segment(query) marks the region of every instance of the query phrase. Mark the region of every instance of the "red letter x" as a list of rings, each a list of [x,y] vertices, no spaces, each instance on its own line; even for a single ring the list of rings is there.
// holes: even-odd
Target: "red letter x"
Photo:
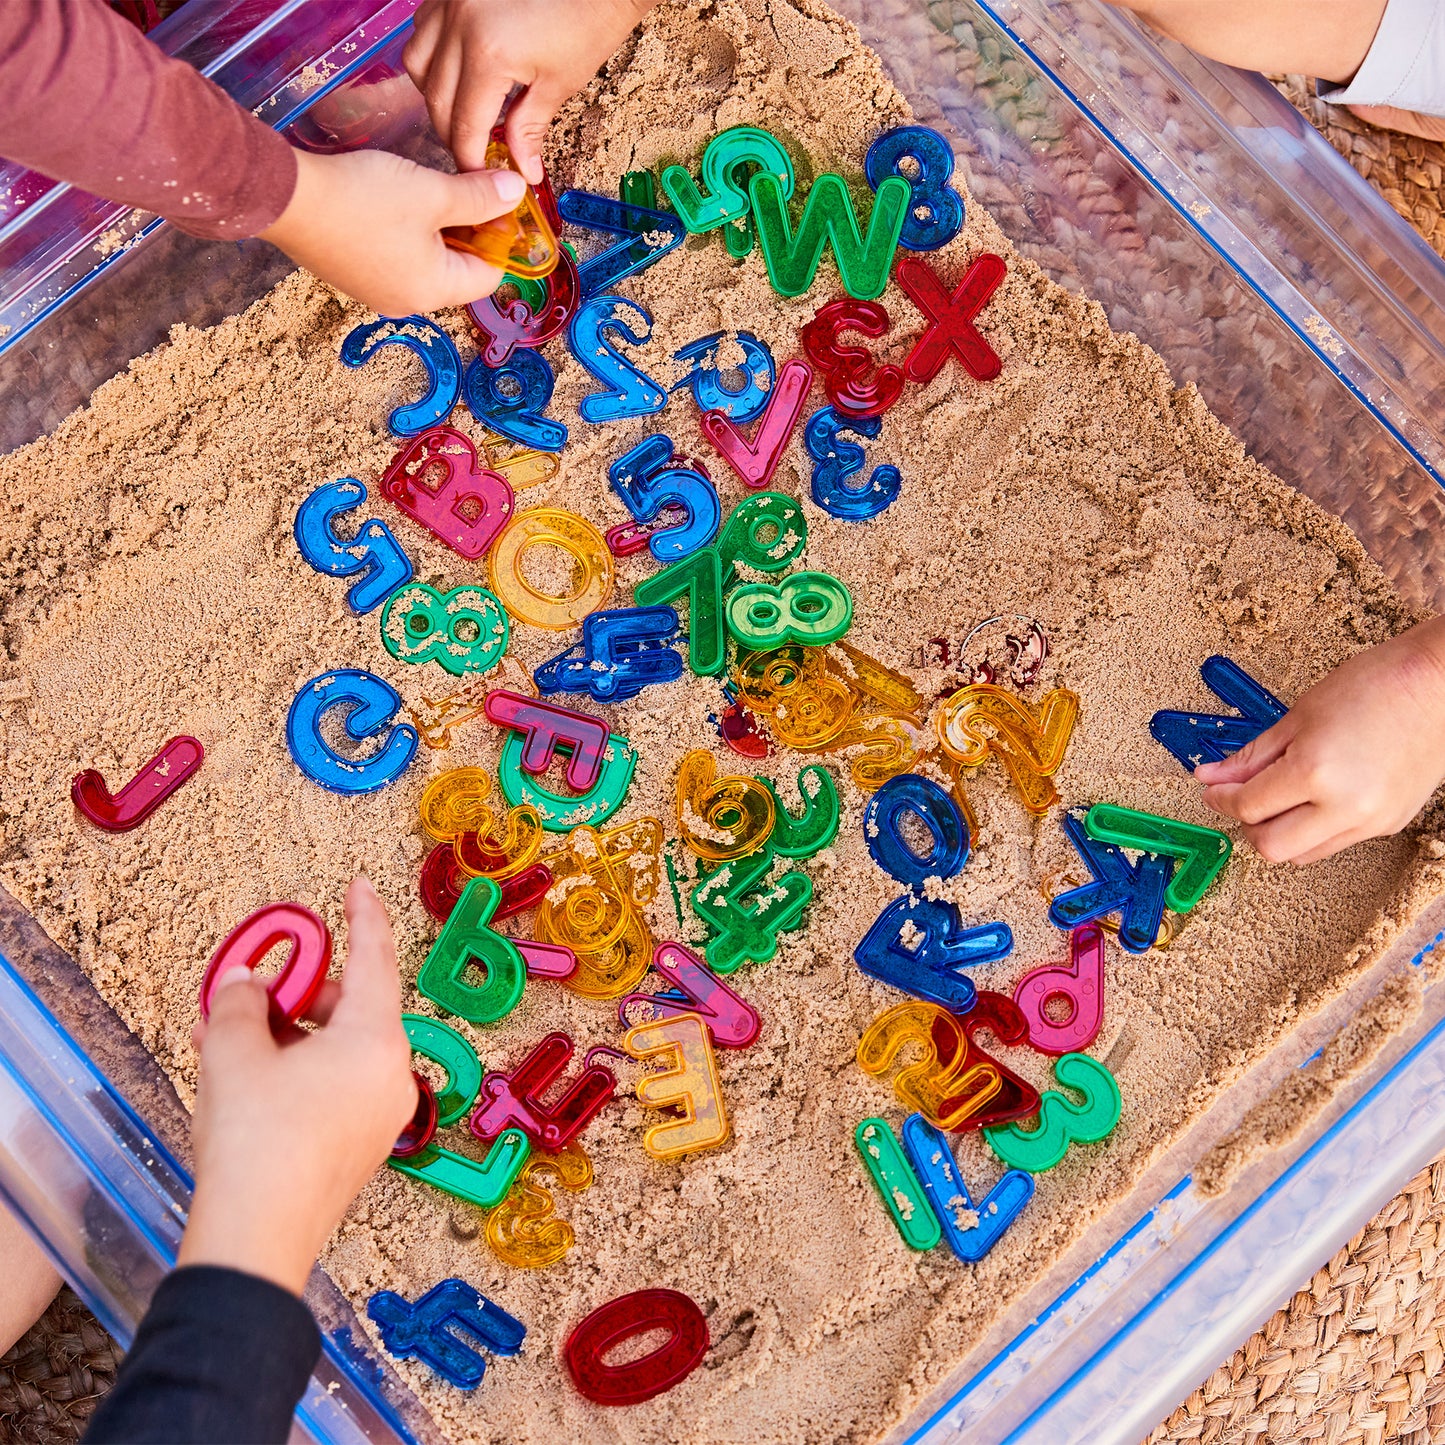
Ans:
[[[996,378],[1002,369],[1000,359],[972,323],[1006,276],[1005,262],[998,256],[987,252],[976,259],[951,297],[931,267],[919,256],[908,256],[898,264],[893,279],[930,321],[905,361],[904,370],[909,380],[922,384],[931,381],[943,366],[951,349],[971,376],[981,381]]]

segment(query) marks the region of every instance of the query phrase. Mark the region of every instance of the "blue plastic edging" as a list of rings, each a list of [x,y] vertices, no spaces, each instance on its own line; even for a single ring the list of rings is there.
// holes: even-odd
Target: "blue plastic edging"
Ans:
[[[1296,1160],[1169,1281],[1144,1306],[1002,1441],[1000,1445],[1014,1445],[1030,1427],[1086,1374],[1116,1350],[1163,1303],[1242,1230],[1252,1217],[1283,1189],[1329,1145],[1341,1130],[1358,1116],[1412,1064],[1420,1053],[1445,1036],[1445,1019],[1441,1020],[1369,1089]]]

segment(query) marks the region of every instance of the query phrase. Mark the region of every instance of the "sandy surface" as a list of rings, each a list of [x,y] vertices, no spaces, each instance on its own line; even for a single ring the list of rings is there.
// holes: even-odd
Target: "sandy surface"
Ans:
[[[718,1054],[733,1140],[676,1165],[649,1160],[630,1088],[583,1136],[597,1183],[557,1202],[578,1238],[566,1260],[540,1273],[511,1270],[488,1251],[477,1212],[386,1171],[369,1184],[327,1252],[327,1269],[358,1302],[382,1286],[415,1295],[450,1273],[465,1277],[529,1326],[522,1356],[492,1365],[477,1396],[461,1396],[415,1365],[399,1368],[458,1441],[830,1441],[871,1439],[905,1414],[1038,1274],[1287,1029],[1350,984],[1425,885],[1418,835],[1371,843],[1302,873],[1266,865],[1244,844],[1167,952],[1109,955],[1105,1027],[1092,1050],[1119,1078],[1124,1117],[1107,1143],[1072,1150],[1001,1245],[978,1268],[906,1251],[856,1160],[851,1132],[865,1113],[903,1119],[890,1088],[854,1065],[860,1033],[899,996],[857,972],[851,949],[898,887],[870,862],[859,826],[864,797],[834,756],[845,812],[838,843],[809,864],[816,901],[772,962],[734,977],[765,1022],[752,1048]],[[497,733],[478,721],[380,795],[344,800],[307,782],[287,756],[282,721],[299,684],[333,666],[374,670],[417,706],[456,685],[433,664],[409,668],[382,650],[377,615],[351,616],[342,583],[309,570],[291,537],[296,505],[323,481],[359,477],[430,585],[455,588],[480,574],[388,507],[374,484],[396,449],[384,418],[416,389],[416,363],[395,346],[355,373],[336,360],[342,337],[367,316],[300,274],[240,316],[206,332],[179,331],[44,440],[0,462],[0,717],[5,753],[0,879],[71,953],[189,1097],[196,1069],[189,1038],[201,970],[221,934],[260,903],[294,897],[339,923],[344,883],[364,867],[393,909],[408,982],[436,931],[415,895],[424,842],[415,809],[427,779],[454,765],[496,763]],[[857,609],[850,643],[905,671],[920,645],[1002,611],[1039,617],[1054,648],[1029,697],[1064,684],[1082,697],[1081,718],[1058,782],[1065,804],[1109,800],[1206,823],[1194,786],[1145,731],[1157,706],[1208,706],[1196,665],[1213,651],[1232,655],[1287,701],[1341,659],[1412,620],[1346,529],[1262,470],[1150,351],[1014,255],[982,207],[971,204],[964,232],[932,262],[952,282],[982,249],[1010,259],[1009,277],[982,319],[1005,370],[984,386],[952,367],[891,409],[868,457],[902,467],[902,499],[869,525],[833,520],[807,501],[808,460],[795,439],[773,485],[806,499],[810,564],[846,580]],[[601,81],[565,112],[551,163],[559,183],[613,191],[623,170],[695,158],[720,128],[765,124],[816,167],[856,174],[870,139],[908,114],[873,57],[820,4],[749,1],[662,9]],[[559,1374],[559,1345],[588,1309],[645,1284],[683,1289],[707,1311],[714,1345],[703,1369],[654,1404],[600,1413]],[[969,921],[1008,920],[1017,949],[976,981],[1007,992],[1026,969],[1065,957],[1038,884],[1074,859],[1055,819],[1030,819],[991,763],[968,786],[983,825],[972,862],[945,890]],[[825,266],[810,297],[776,298],[757,257],[734,266],[717,238],[697,238],[626,287],[655,318],[640,364],[664,376],[672,350],[716,328],[745,327],[790,357],[798,328],[837,288]],[[672,829],[676,764],[689,747],[711,746],[723,771],[744,770],[706,719],[722,702],[717,681],[688,677],[607,712],[642,755],[622,820],[654,814]],[[560,476],[520,500],[570,508],[606,528],[626,516],[604,480],[608,463],[653,429],[695,446],[696,408],[684,391],[658,419],[589,428],[575,412],[590,383],[558,344],[554,414],[572,426]],[[117,785],[178,731],[202,738],[208,759],[196,779],[138,832],[111,837],[76,819],[67,788],[78,766],[97,766]],[[563,1027],[583,1045],[618,1039],[615,1010],[539,981],[504,1024],[472,1035],[487,1065],[507,1068],[545,1031]],[[510,654],[531,669],[573,639],[516,624]],[[901,360],[921,323],[892,287],[887,355]],[[975,1135],[957,1151],[976,1196],[1001,1172]],[[682,930],[665,887],[649,915],[658,939]],[[776,753],[761,767],[785,792],[805,758]],[[654,566],[646,555],[621,564],[613,606]],[[1011,1049],[1008,1065],[1047,1086],[1047,1060]],[[712,468],[728,508],[745,493],[721,462]],[[950,676],[910,669],[927,696]],[[470,356],[463,317],[440,317]]]

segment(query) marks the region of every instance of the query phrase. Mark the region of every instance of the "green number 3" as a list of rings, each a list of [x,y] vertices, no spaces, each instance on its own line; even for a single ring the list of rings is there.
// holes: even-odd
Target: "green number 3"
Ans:
[[[381,614],[381,637],[388,652],[400,661],[417,664],[434,659],[450,674],[486,673],[500,661],[509,640],[508,616],[496,597],[484,587],[464,586],[442,594],[424,583],[410,583],[394,591]]]
[[[769,650],[793,643],[820,646],[835,641],[849,629],[852,617],[852,598],[844,583],[824,572],[802,571],[788,576],[781,584],[753,583],[738,587],[728,598],[726,610],[727,628],[742,646],[756,650]]]
[[[1035,1174],[1055,1167],[1063,1158],[1071,1142],[1084,1143],[1100,1141],[1114,1130],[1121,1116],[1121,1095],[1115,1079],[1103,1064],[1086,1055],[1075,1053],[1061,1056],[1053,1066],[1058,1083],[1084,1096],[1082,1105],[1053,1089],[1043,1092],[1037,1129],[1025,1130],[1014,1124],[983,1129],[987,1144],[1005,1165]]]

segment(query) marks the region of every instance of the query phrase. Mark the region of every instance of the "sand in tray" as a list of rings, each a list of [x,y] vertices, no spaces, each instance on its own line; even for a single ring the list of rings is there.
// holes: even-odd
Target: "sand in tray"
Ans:
[[[991,1322],[1287,1029],[1355,979],[1438,879],[1441,843],[1413,834],[1363,845],[1303,872],[1268,865],[1243,846],[1167,952],[1109,953],[1105,1027],[1091,1051],[1116,1073],[1125,1101],[1119,1129],[1040,1178],[1037,1199],[981,1266],[907,1252],[857,1162],[851,1133],[865,1114],[903,1118],[890,1089],[853,1062],[860,1033],[899,996],[857,971],[852,947],[898,888],[867,857],[860,820],[866,799],[834,756],[845,811],[837,843],[809,863],[816,902],[772,962],[734,976],[765,1022],[754,1046],[717,1055],[734,1136],[726,1148],[665,1165],[644,1155],[631,1087],[583,1135],[597,1183],[557,1202],[578,1240],[561,1264],[520,1273],[489,1252],[475,1211],[387,1170],[369,1184],[330,1244],[325,1266],[358,1303],[380,1287],[415,1296],[446,1275],[459,1274],[528,1324],[526,1347],[466,1396],[412,1363],[398,1368],[454,1440],[835,1441],[874,1439],[949,1372]],[[282,720],[299,685],[334,666],[370,668],[416,706],[456,686],[435,667],[396,663],[381,647],[377,617],[349,613],[343,583],[313,573],[299,558],[290,528],[299,502],[323,481],[360,477],[432,586],[455,587],[481,574],[386,507],[373,484],[398,447],[384,420],[418,385],[415,361],[391,347],[358,372],[339,365],[340,340],[367,316],[306,275],[295,275],[248,311],[208,331],[179,330],[47,438],[0,463],[0,564],[4,569],[0,879],[66,948],[190,1098],[196,1071],[189,1036],[202,969],[221,933],[262,902],[296,898],[340,927],[344,884],[364,867],[393,911],[408,985],[436,929],[417,899],[419,795],[429,778],[456,765],[496,766],[497,732],[476,721],[380,795],[342,799],[306,781],[286,755]],[[1015,255],[982,206],[971,204],[963,233],[931,262],[950,279],[983,249],[1008,258],[1009,276],[982,318],[1003,376],[981,386],[952,365],[889,411],[869,459],[901,466],[902,498],[871,524],[836,521],[808,500],[809,463],[795,437],[774,485],[802,499],[811,531],[806,563],[844,578],[856,598],[851,643],[905,670],[920,645],[1002,611],[1040,617],[1054,648],[1030,695],[1064,684],[1082,696],[1082,716],[1057,784],[1067,805],[1103,799],[1209,824],[1193,784],[1146,734],[1155,707],[1209,705],[1195,669],[1213,651],[1235,656],[1286,700],[1354,651],[1412,621],[1346,529],[1256,466],[1192,391],[1176,391],[1158,357]],[[857,172],[869,140],[910,113],[858,36],[819,4],[667,5],[561,119],[549,160],[559,184],[613,192],[622,171],[696,158],[711,135],[733,123],[767,125],[816,168]],[[629,1410],[596,1411],[570,1389],[557,1362],[567,1331],[597,1304],[647,1284],[683,1289],[707,1311],[714,1345],[704,1365],[670,1395]],[[1018,946],[975,980],[999,991],[1066,950],[1046,918],[1039,881],[1075,861],[1055,819],[1030,819],[991,764],[969,786],[983,825],[969,867],[941,888],[970,922],[1007,919]],[[672,351],[715,329],[750,329],[785,360],[801,325],[838,287],[826,266],[809,297],[776,297],[757,256],[735,265],[712,237],[695,239],[624,288],[654,315],[654,334],[638,363],[665,376]],[[723,703],[717,681],[690,676],[607,712],[642,757],[622,819],[654,815],[672,827],[676,763],[691,746],[711,746],[723,772],[740,768],[708,719]],[[575,412],[591,381],[558,345],[555,414],[572,426],[559,477],[522,495],[611,526],[626,516],[606,482],[607,464],[652,429],[692,446],[696,409],[681,393],[657,419],[589,428]],[[201,738],[208,758],[196,778],[138,832],[111,837],[76,821],[67,797],[71,774],[94,765],[118,785],[178,731]],[[501,1026],[470,1032],[486,1065],[505,1068],[554,1027],[586,1046],[618,1038],[614,1009],[540,982]],[[882,298],[896,322],[881,354],[901,361],[921,323],[893,287]],[[517,624],[510,653],[530,670],[571,639]],[[978,1196],[1001,1170],[975,1135],[958,1147],[963,1175]],[[665,886],[648,914],[656,938],[689,936]],[[806,757],[776,752],[759,767],[787,796]],[[1006,1062],[1039,1086],[1053,1082],[1046,1059],[1011,1049]],[[646,555],[620,564],[615,606],[653,566]],[[712,469],[729,508],[745,494],[721,463]],[[463,317],[440,318],[470,355]],[[926,696],[948,679],[911,669]]]

